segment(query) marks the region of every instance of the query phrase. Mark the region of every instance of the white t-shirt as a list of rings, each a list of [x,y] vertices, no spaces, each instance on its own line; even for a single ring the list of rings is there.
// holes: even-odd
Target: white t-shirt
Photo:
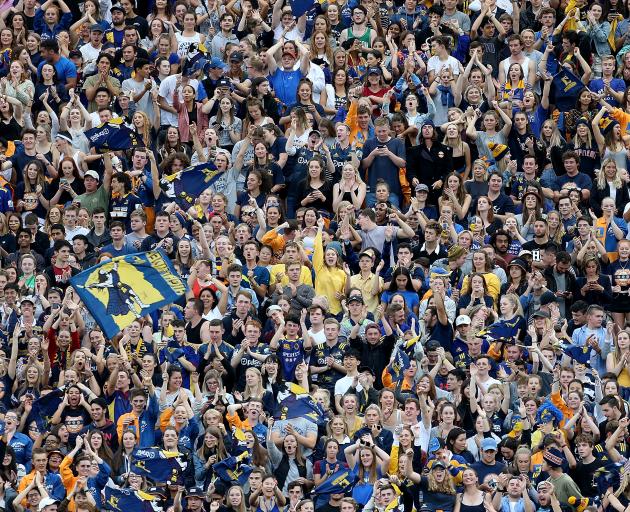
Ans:
[[[161,83],[159,89],[159,96],[165,99],[166,103],[171,106],[173,106],[173,102],[177,79],[180,77],[180,73],[166,77]],[[178,115],[161,109],[161,125],[178,126]],[[197,79],[190,79],[187,85],[191,85],[197,94],[199,83]],[[180,93],[180,101],[183,101]]]
[[[449,67],[451,69],[453,76],[457,76],[460,74],[459,61],[453,57],[449,55],[446,61],[440,60],[439,56],[435,55],[428,60],[427,66],[427,72],[434,71],[436,75],[445,67]]]

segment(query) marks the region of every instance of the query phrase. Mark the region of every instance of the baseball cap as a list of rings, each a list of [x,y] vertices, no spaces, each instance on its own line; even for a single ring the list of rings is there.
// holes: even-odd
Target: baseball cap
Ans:
[[[90,27],[90,31],[96,32],[98,31],[102,33],[104,31],[101,25],[99,24],[92,24]]]
[[[362,296],[360,295],[353,295],[349,297],[346,302],[347,302],[348,305],[351,302],[357,302],[361,304],[364,304],[364,301]]]
[[[235,52],[231,54],[229,58],[230,62],[243,62],[244,58],[242,53],[240,52]]]
[[[113,13],[115,11],[119,11],[124,13],[124,12],[123,8],[119,5],[115,5],[110,8],[110,13]]]
[[[205,497],[205,493],[204,493],[202,488],[198,487],[193,487],[187,490],[187,497],[198,497],[203,498]]]
[[[217,83],[216,87],[231,87],[231,81],[225,78],[222,78],[218,80]]]
[[[547,311],[539,310],[532,314],[532,318],[550,318],[550,314]]]
[[[20,300],[20,305],[21,305],[26,302],[28,302],[32,304],[33,305],[35,305],[35,300],[32,296],[28,295],[27,295]]]
[[[372,74],[376,74],[378,75],[382,74],[382,72],[380,68],[376,67],[372,67],[368,68],[368,75]]]
[[[440,468],[442,469],[446,469],[446,465],[445,464],[442,460],[436,459],[432,462],[430,469],[432,470]]]
[[[207,69],[220,69],[224,70],[228,69],[228,67],[223,61],[216,57],[214,57],[207,61],[205,65]]]
[[[96,171],[92,170],[89,170],[84,173],[84,177],[88,177],[88,176],[98,181],[100,181],[100,177]]]
[[[315,134],[320,137],[321,137],[321,132],[318,130],[311,130],[309,133],[309,137],[314,134]]]
[[[528,250],[521,250],[518,255],[518,258],[522,258],[524,256],[528,256],[526,255],[533,256],[532,252]]]
[[[489,437],[491,438],[484,438],[481,443],[481,450],[484,451],[497,451],[498,445],[497,441],[493,438]]]
[[[277,305],[272,305],[267,308],[266,312],[268,316],[275,311],[282,311],[281,307]]]
[[[548,305],[552,303],[557,302],[557,298],[553,292],[549,291],[546,291],[541,295],[540,300],[540,305],[543,306]]]
[[[83,56],[80,51],[76,50],[72,50],[71,52],[70,50],[68,57],[71,58],[83,58]]]
[[[45,508],[54,504],[59,503],[57,502],[59,501],[49,497],[46,497],[39,502],[38,509],[39,512],[43,511]]]
[[[461,325],[470,325],[471,323],[471,318],[467,315],[459,315],[456,319],[455,323],[456,327],[460,326]]]
[[[363,365],[365,366],[360,366],[358,369],[358,373],[365,373],[365,372],[369,373],[373,376],[375,376],[375,372],[374,371],[370,366],[367,366]]]
[[[423,191],[429,192],[429,189],[427,185],[422,183],[418,183],[420,184],[416,185],[415,190],[416,192]]]

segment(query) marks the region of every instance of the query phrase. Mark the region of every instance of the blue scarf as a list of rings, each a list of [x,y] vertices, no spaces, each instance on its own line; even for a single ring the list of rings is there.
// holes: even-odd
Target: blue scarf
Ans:
[[[441,102],[442,106],[450,107],[454,107],[454,97],[452,93],[450,88],[443,85],[438,85],[437,88],[441,95]]]

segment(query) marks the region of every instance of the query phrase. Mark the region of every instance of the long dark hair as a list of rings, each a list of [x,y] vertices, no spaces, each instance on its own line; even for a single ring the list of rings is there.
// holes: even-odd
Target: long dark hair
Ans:
[[[392,275],[390,285],[388,291],[393,293],[394,292],[399,292],[396,282],[396,278],[401,275],[407,277],[407,282],[406,286],[405,291],[414,291],[411,274],[407,268],[401,267],[397,267],[394,271]]]

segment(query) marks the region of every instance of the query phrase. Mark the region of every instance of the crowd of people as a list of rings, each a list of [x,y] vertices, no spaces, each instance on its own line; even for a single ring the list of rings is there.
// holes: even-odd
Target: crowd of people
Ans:
[[[563,512],[625,512],[630,505],[630,256],[630,50],[629,0],[400,0],[0,0],[0,416],[0,509],[13,512],[90,512],[123,509],[110,492],[128,489],[150,510],[176,512]],[[154,249],[165,253],[190,290],[177,301],[152,312],[144,309],[142,291],[135,292],[137,311],[116,303],[108,312],[136,317],[121,333],[109,339],[69,282],[72,277],[108,260]],[[177,456],[182,468],[168,482],[151,478],[136,461],[152,447]],[[124,150],[97,151],[89,130],[105,124],[129,127],[138,143]],[[168,185],[190,166],[212,168],[207,188],[197,195]],[[286,404],[308,404],[311,396],[316,414],[300,414]],[[59,397],[49,416],[41,407]]]

